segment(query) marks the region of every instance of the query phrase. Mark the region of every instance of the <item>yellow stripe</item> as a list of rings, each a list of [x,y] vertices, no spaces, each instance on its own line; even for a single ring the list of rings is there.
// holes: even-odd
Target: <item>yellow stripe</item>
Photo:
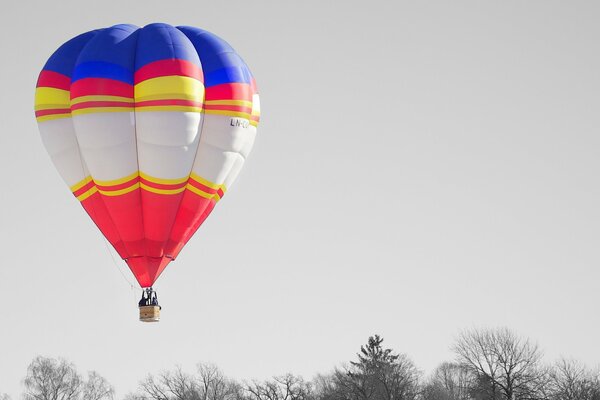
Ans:
[[[202,107],[184,106],[178,106],[166,105],[164,106],[150,106],[138,107],[134,110],[137,112],[154,111],[174,111],[187,112],[191,112],[202,113]]]
[[[129,97],[114,96],[106,95],[88,95],[86,96],[82,96],[72,99],[70,105],[77,104],[84,102],[95,101],[113,101],[126,102],[133,103],[134,99]]]
[[[71,117],[71,113],[66,113],[64,114],[55,114],[36,117],[37,123],[42,122],[50,120],[60,119],[65,118],[69,118]]]
[[[222,189],[224,193],[226,190],[224,185],[222,184],[220,185],[207,180],[193,172],[191,172],[190,177],[191,178],[200,183],[215,190]]]
[[[59,89],[50,87],[37,87],[35,93],[35,106],[46,104],[59,104],[65,106],[60,108],[68,108],[70,103],[70,92],[66,90]]]
[[[109,196],[117,196],[131,192],[140,187],[140,183],[136,181],[136,183],[129,187],[123,189],[112,191],[106,191],[98,189],[99,192],[104,195]]]
[[[205,114],[223,115],[228,116],[238,117],[242,118],[249,119],[251,115],[247,113],[239,112],[228,110],[204,110]]]
[[[35,111],[45,110],[52,109],[69,109],[69,105],[67,104],[36,104],[34,108]]]
[[[138,176],[138,171],[136,171],[128,176],[114,180],[105,181],[101,181],[96,179],[94,179],[97,185],[104,186],[113,186],[121,184],[131,180]]]
[[[213,200],[218,201],[220,200],[220,196],[216,193],[215,194],[207,193],[195,187],[190,184],[189,184],[185,187],[192,192],[204,198],[209,199],[215,199]]]
[[[251,114],[226,110],[203,110],[199,107],[179,106],[151,106],[136,108],[135,112],[154,111],[172,111],[205,113],[206,114],[230,116],[248,119],[252,116]],[[134,108],[132,107],[94,107],[92,108],[86,108],[72,111],[71,113],[59,114],[55,114],[37,117],[37,121],[40,122],[53,119],[66,118],[70,117],[73,115],[79,115],[93,113],[127,112],[134,112]],[[251,121],[250,124],[257,127],[257,121]]]
[[[252,101],[242,100],[208,100],[204,102],[207,105],[230,105],[245,106],[250,107],[254,106]]]
[[[72,186],[70,188],[71,191],[74,192],[80,189],[87,184],[93,180],[91,176],[88,176],[84,178],[84,179]]]
[[[109,190],[100,190],[96,185],[76,198],[81,202],[97,192],[107,196],[119,196],[131,192],[140,187],[144,190],[155,193],[168,195],[180,193],[187,189],[204,198],[219,201],[221,198],[218,193],[208,193],[188,183],[185,187],[174,189],[160,189],[149,186],[139,182],[136,182],[130,186],[123,189],[111,191]],[[93,180],[100,186],[115,186],[134,179],[138,175],[149,181],[162,184],[178,184],[186,182],[188,178],[167,179],[152,177],[140,171],[119,179],[108,181],[102,181],[94,180],[90,175],[70,188],[73,193]],[[218,190],[221,189],[224,193],[227,190],[224,184],[218,184],[211,182],[192,172],[190,178],[212,189]]]
[[[139,171],[139,176],[144,179],[154,183],[163,184],[180,184],[185,182],[188,180],[188,176],[181,178],[170,179],[153,177],[141,171]]]
[[[133,112],[134,110],[133,106],[131,107],[93,107],[75,110],[72,111],[72,115],[78,115],[92,113],[96,113],[119,112]]]
[[[258,125],[258,121],[255,121],[251,120],[250,123],[250,125],[257,127]]]
[[[198,101],[202,101],[204,97],[204,85],[198,80],[194,78],[182,76],[164,76],[146,80],[135,85],[134,89],[136,102],[148,98],[152,96],[172,94],[174,93],[180,95],[188,96],[188,98]]]
[[[148,186],[143,183],[140,183],[140,187],[145,190],[151,192],[161,194],[171,195],[172,194],[176,194],[180,193],[184,191],[186,187],[185,186],[180,188],[174,189],[160,189]]]
[[[95,186],[77,197],[77,199],[81,202],[83,201],[95,193],[98,192],[98,188]]]

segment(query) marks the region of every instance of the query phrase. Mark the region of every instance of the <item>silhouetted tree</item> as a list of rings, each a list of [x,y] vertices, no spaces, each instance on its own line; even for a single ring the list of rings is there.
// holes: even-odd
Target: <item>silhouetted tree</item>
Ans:
[[[112,400],[114,397],[114,389],[108,382],[105,378],[101,376],[95,371],[89,371],[87,379],[84,383],[82,389],[82,400]]]
[[[29,400],[111,400],[114,395],[114,391],[111,385],[102,377],[97,373],[93,371],[88,373],[88,379],[84,380],[78,372],[73,364],[62,359],[59,360],[38,356],[28,365],[27,374],[23,382],[25,388],[24,399]]]
[[[140,384],[140,393],[135,394],[131,394],[127,397],[131,400],[149,399],[154,400],[223,400],[236,399],[240,397],[241,390],[240,385],[226,378],[220,370],[215,366],[211,364],[199,364],[197,367],[197,372],[196,376],[184,373],[180,367],[172,371],[164,371],[156,376],[152,375],[148,375]]]
[[[429,381],[424,385],[422,393],[424,400],[470,400],[474,381],[473,376],[468,369],[456,363],[444,362],[436,368]]]
[[[568,360],[563,358],[554,365],[550,374],[551,390],[551,400],[600,400],[600,372],[590,370],[580,363],[574,360]]]
[[[369,338],[367,344],[361,347],[361,351],[357,355],[359,360],[351,362],[348,366],[335,370],[328,380],[322,377],[318,387],[323,391],[318,393],[322,399],[340,400],[412,400],[418,398],[420,373],[409,358],[403,354],[396,354],[390,349],[385,349],[382,345],[383,339],[378,335]]]
[[[150,373],[139,385],[141,391],[140,395],[149,399],[156,400],[200,400],[202,396],[195,380],[191,375],[184,373],[179,366],[172,371],[164,371],[155,376]]]
[[[202,400],[221,400],[238,398],[241,392],[241,388],[238,383],[226,377],[219,368],[212,364],[198,364],[197,368],[198,376],[197,380],[200,387],[201,388]]]
[[[25,391],[24,396],[26,400],[74,400],[78,399],[83,383],[73,364],[63,359],[59,360],[38,356],[29,364],[24,382]]]
[[[327,374],[319,374],[311,381],[306,381],[298,375],[287,374],[263,381],[240,383],[225,376],[217,366],[210,364],[198,364],[195,373],[189,374],[178,368],[148,376],[140,382],[138,390],[125,396],[125,400],[600,400],[600,369],[592,370],[574,360],[561,359],[550,368],[541,363],[542,354],[537,345],[505,329],[468,330],[461,334],[453,347],[457,362],[444,362],[437,367],[422,385],[421,374],[409,358],[383,346],[383,339],[378,334],[368,338],[368,342],[361,346],[357,358]],[[114,390],[107,380],[94,371],[88,372],[86,380],[79,374],[73,364],[65,360],[38,356],[29,364],[24,381],[24,400],[114,400]],[[0,393],[0,400],[10,400],[9,396]]]
[[[335,377],[333,372],[328,374],[318,374],[314,377],[312,382],[313,392],[315,399],[324,400],[331,400],[336,399],[336,390],[337,390]]]
[[[488,329],[486,330],[473,330],[464,332],[460,335],[454,348],[459,364],[471,372],[476,379],[473,396],[477,398],[494,400],[498,399],[509,400],[518,400],[543,399],[547,398],[548,380],[548,372],[541,364],[542,354],[537,345],[519,337],[507,329]]]
[[[290,374],[285,375],[262,382],[253,382],[245,386],[245,390],[249,399],[254,400],[308,400],[312,399],[312,388],[310,384],[304,381],[301,377]]]

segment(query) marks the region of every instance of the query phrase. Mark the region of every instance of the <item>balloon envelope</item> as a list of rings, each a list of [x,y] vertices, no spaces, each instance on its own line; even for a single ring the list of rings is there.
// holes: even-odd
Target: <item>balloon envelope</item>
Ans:
[[[211,212],[238,174],[253,145],[260,112],[259,99],[254,79],[240,56],[224,41],[212,33],[194,27],[175,27],[165,24],[152,24],[141,28],[131,25],[118,25],[81,34],[62,45],[48,60],[39,76],[35,96],[35,112],[43,142],[61,176],[94,222],[128,265],[142,287],[150,287],[171,260],[176,258],[183,247]]]

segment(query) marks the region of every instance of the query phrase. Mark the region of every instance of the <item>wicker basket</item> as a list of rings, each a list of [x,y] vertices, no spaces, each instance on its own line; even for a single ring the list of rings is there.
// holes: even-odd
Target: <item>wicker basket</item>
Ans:
[[[140,306],[139,309],[139,317],[140,321],[145,322],[158,322],[160,319],[160,311],[161,307],[159,306]]]

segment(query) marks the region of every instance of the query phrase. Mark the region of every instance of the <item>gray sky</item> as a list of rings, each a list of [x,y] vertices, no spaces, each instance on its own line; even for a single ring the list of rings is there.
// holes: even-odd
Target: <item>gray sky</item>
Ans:
[[[289,371],[309,377],[350,359],[369,335],[379,332],[396,351],[407,352],[425,372],[452,356],[449,348],[460,329],[504,325],[539,342],[550,361],[563,354],[594,365],[599,361],[600,203],[600,103],[599,4],[592,1],[425,1],[421,2],[231,1],[81,1],[13,2],[0,16],[2,106],[0,244],[3,258],[0,270],[0,391],[17,397],[27,365],[35,355],[67,357],[83,371],[95,369],[112,382],[123,397],[145,374],[178,365],[191,370],[196,362],[215,362],[229,375],[240,379],[263,378]],[[57,46],[81,32],[118,23],[146,24],[153,22],[200,26],[230,41],[252,69],[260,88],[262,112],[256,145],[238,180],[186,248],[156,283],[164,312],[158,325],[137,322],[138,289],[133,292],[114,264],[99,232],[60,179],[41,143],[33,113],[33,94],[38,72]],[[129,280],[134,280],[120,259],[116,261]]]

